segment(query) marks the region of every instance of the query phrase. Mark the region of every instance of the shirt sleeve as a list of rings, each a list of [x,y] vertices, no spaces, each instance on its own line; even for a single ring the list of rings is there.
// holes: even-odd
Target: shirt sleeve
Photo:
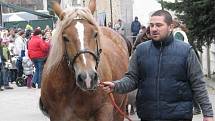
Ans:
[[[115,85],[114,92],[121,93],[127,93],[136,89],[137,87],[138,79],[138,75],[137,60],[136,52],[135,50],[131,57],[129,63],[128,70],[125,74],[122,79],[115,81],[114,80]]]
[[[207,93],[206,83],[204,79],[203,71],[202,70],[201,65],[193,49],[191,49],[187,59],[187,64],[188,68],[187,73],[189,81],[190,79],[191,86],[193,93],[194,98],[200,105],[200,106],[202,110],[203,116],[208,117],[213,117],[213,112],[212,105],[209,100],[208,91]]]

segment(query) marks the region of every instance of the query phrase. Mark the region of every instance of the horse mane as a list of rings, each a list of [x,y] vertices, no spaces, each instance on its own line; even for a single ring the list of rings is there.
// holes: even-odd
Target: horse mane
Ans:
[[[65,14],[65,16],[63,20],[58,20],[56,26],[55,30],[54,30],[51,42],[51,47],[48,58],[47,57],[46,68],[46,74],[50,73],[53,68],[60,64],[61,61],[63,57],[64,53],[64,48],[65,50],[63,39],[63,32],[66,27],[74,20],[79,19],[84,19],[88,21],[90,23],[95,26],[99,29],[99,28],[99,27],[94,19],[94,18],[91,12],[88,8],[82,8],[78,7],[80,8],[68,8],[64,10]],[[101,33],[100,30],[99,30],[98,35],[100,36]],[[100,39],[100,38],[101,37],[97,38]]]

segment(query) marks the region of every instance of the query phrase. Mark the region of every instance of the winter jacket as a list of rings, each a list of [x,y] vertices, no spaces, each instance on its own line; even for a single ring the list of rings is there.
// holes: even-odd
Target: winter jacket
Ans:
[[[23,69],[23,73],[26,75],[33,75],[34,68],[33,65],[32,61],[27,57],[23,57],[22,62]]]
[[[32,36],[28,43],[28,55],[31,60],[33,59],[46,58],[48,56],[49,48],[50,47],[49,43],[45,41],[39,36]]]
[[[213,117],[212,105],[209,100],[203,73],[199,62],[197,58],[193,49],[187,44],[182,41],[173,39],[173,34],[168,39],[162,42],[149,41],[141,43],[134,52],[130,60],[129,65],[128,71],[123,78],[113,82],[115,83],[114,92],[122,93],[126,93],[136,89],[138,89],[137,98],[137,112],[139,117],[143,120],[182,120],[186,119],[191,120],[192,118],[192,103],[193,97],[200,105],[202,110],[203,116],[208,117]]]
[[[186,62],[191,47],[187,44],[181,41],[174,40],[173,37],[166,40],[168,41],[162,42],[150,41],[143,44],[137,49],[137,64],[140,65],[139,72],[139,81],[137,97],[137,111],[138,115],[141,119],[154,120],[171,120],[175,119],[180,120],[188,120],[192,119],[192,92],[190,84],[188,79],[186,75]]]
[[[141,23],[140,22],[135,20],[135,21],[132,22],[131,27],[131,32],[134,34],[132,35],[137,35],[138,34],[141,27]]]

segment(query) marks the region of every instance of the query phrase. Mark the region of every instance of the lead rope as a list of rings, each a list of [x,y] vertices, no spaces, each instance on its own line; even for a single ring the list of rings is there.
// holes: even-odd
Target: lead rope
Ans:
[[[122,111],[116,103],[114,98],[113,93],[109,92],[111,93],[108,93],[109,97],[110,97],[111,101],[112,104],[115,108],[120,114],[122,116],[126,118],[127,119],[129,120],[127,121],[133,121],[127,116],[129,115],[124,114],[126,113]]]

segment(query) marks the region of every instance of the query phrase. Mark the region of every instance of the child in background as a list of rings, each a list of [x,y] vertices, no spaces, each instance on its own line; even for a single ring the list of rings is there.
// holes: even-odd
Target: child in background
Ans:
[[[29,88],[31,88],[32,80],[34,69],[32,61],[28,58],[30,57],[24,56],[26,57],[23,57],[22,63],[24,76],[25,74],[27,76],[26,80],[28,89]]]

